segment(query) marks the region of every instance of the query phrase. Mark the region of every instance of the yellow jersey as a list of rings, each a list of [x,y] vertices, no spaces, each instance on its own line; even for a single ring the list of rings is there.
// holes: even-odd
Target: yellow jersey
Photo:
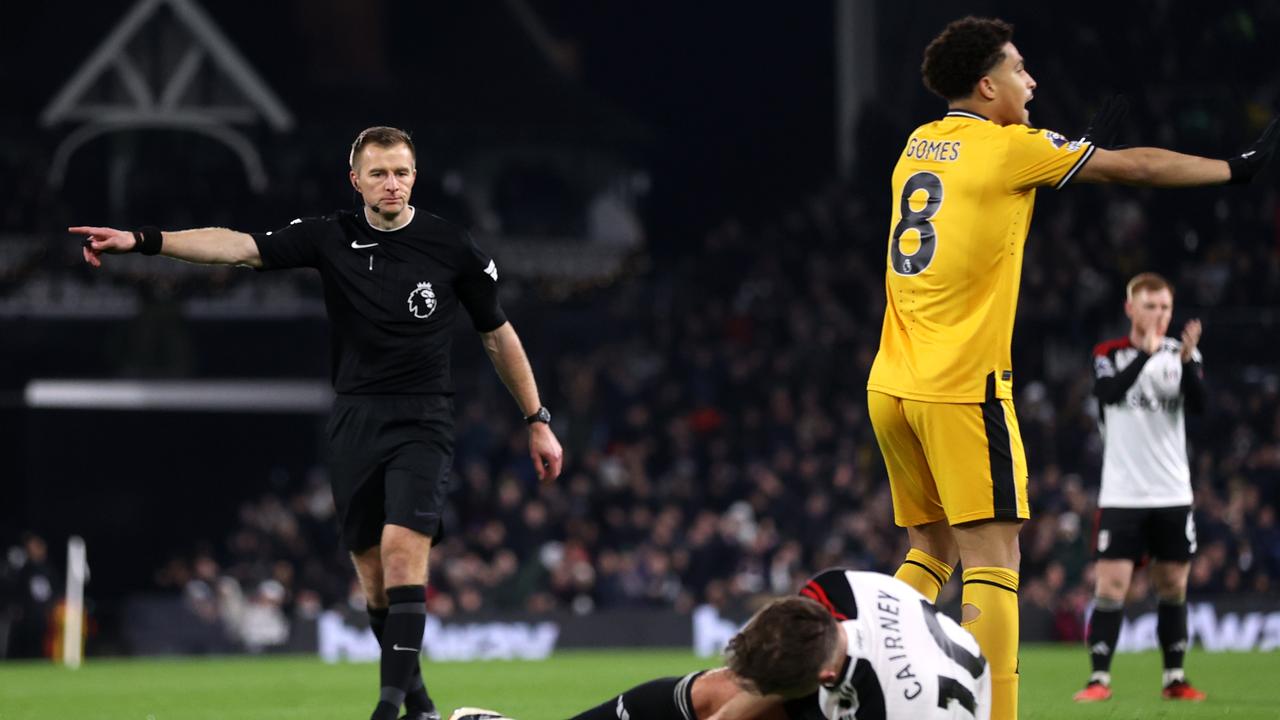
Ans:
[[[1089,142],[1070,140],[1054,132],[1017,125],[999,126],[974,113],[953,110],[940,120],[923,125],[910,135],[892,176],[892,209],[886,277],[887,302],[880,345],[870,373],[868,389],[907,399],[960,403],[982,402],[990,397],[1012,399],[1011,344],[1025,244],[1038,186],[1064,187],[1095,151]]]

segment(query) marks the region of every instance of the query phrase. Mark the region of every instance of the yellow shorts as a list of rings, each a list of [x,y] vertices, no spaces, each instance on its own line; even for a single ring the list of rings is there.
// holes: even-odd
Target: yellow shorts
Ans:
[[[951,525],[980,520],[1024,520],[1030,517],[1027,495],[1027,465],[1012,400],[990,399],[982,403],[965,404],[939,403],[904,399],[874,391],[868,391],[868,412],[888,471],[897,525],[907,527],[945,520]]]

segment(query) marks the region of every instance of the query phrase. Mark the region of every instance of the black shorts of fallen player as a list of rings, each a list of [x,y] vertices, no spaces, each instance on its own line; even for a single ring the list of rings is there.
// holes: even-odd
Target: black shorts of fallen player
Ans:
[[[442,517],[454,450],[454,418],[452,397],[444,395],[338,395],[327,428],[331,485],[342,542],[350,552],[358,553],[380,544],[384,523],[406,527],[438,540],[442,533]]]

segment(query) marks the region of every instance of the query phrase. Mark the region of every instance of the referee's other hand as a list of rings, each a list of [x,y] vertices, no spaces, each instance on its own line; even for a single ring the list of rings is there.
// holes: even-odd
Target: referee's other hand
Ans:
[[[559,476],[562,467],[563,455],[561,446],[553,432],[547,424],[538,422],[530,425],[530,454],[539,480],[543,482],[552,482]]]
[[[83,257],[87,263],[96,268],[102,265],[100,257],[103,253],[118,254],[132,251],[136,243],[133,233],[105,227],[77,226],[68,228],[69,232],[80,235],[85,236],[82,242]]]

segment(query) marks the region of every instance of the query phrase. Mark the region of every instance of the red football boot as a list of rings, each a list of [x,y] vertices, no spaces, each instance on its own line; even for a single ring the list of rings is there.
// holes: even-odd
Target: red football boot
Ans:
[[[1198,690],[1185,680],[1176,680],[1165,686],[1162,692],[1162,697],[1167,700],[1178,700],[1195,702],[1199,702],[1205,700],[1207,696],[1204,692]]]
[[[1092,681],[1087,684],[1085,688],[1078,692],[1073,697],[1074,701],[1083,703],[1104,701],[1110,699],[1112,694],[1108,685],[1098,681]]]

